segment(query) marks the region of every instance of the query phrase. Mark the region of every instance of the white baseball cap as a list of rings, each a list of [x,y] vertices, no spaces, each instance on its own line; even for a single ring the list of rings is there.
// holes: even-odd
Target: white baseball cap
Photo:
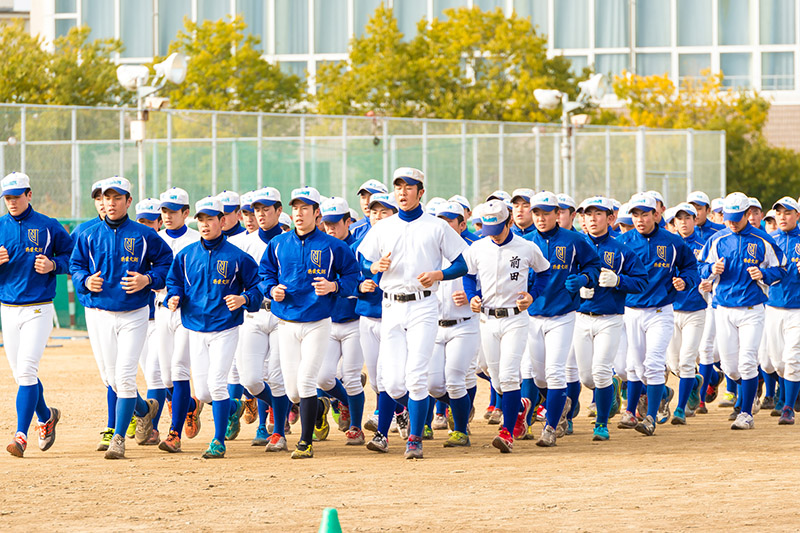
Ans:
[[[102,192],[102,184],[103,180],[98,180],[92,184],[91,193],[91,197],[95,199],[95,196],[101,194]]]
[[[109,190],[113,190],[119,194],[130,195],[131,189],[131,183],[126,178],[115,176],[103,180],[101,188],[103,194]],[[5,189],[2,194],[6,194]]]
[[[509,199],[513,202],[518,197],[522,198],[525,202],[530,203],[531,199],[535,194],[533,190],[528,188],[519,188],[514,190],[511,194],[511,198]]]
[[[673,217],[677,216],[678,212],[682,211],[693,216],[697,217],[697,211],[695,207],[691,203],[687,202],[683,202],[672,208],[674,210]]]
[[[482,204],[477,204],[472,212],[472,215],[470,219],[473,223],[477,222],[482,224],[481,219],[481,213],[482,207],[484,204],[480,203]]]
[[[189,208],[189,195],[184,189],[173,187],[160,194],[159,198],[160,202],[160,207],[168,209],[172,211],[180,211],[183,207]]]
[[[248,212],[253,214],[252,202],[252,198],[254,191],[248,191],[240,196],[240,210]]]
[[[658,191],[654,190],[649,190],[651,191],[646,191],[644,194],[651,196],[652,198],[663,205],[665,205],[664,199],[662,194]]]
[[[800,212],[800,204],[791,197],[785,196],[773,204],[772,210],[776,210],[777,206],[781,206],[788,210],[794,210]]]
[[[511,201],[511,196],[505,191],[501,190],[497,190],[487,196],[486,201],[494,199],[501,200],[506,200]]]
[[[276,188],[270,187],[264,187],[253,192],[250,199],[250,204],[253,205],[259,203],[267,207],[268,207],[281,202],[281,197],[280,193]]]
[[[569,195],[561,193],[557,195],[557,199],[560,209],[576,209],[576,203],[574,199]]]
[[[771,218],[774,220],[776,219],[777,213],[775,209],[772,209],[768,211],[764,217],[765,220]]]
[[[377,193],[384,193],[388,192],[387,188],[382,182],[372,179],[370,179],[363,183],[358,190],[357,194],[360,195],[364,193],[374,194]]]
[[[416,185],[423,186],[425,177],[423,172],[418,169],[410,167],[400,167],[394,171],[392,184],[396,184],[397,180],[401,180],[410,185]]]
[[[295,189],[291,193],[290,206],[296,199],[310,205],[320,205],[322,200],[320,193],[315,187],[304,187]]]
[[[633,222],[632,217],[629,211],[629,204],[626,203],[621,205],[617,219],[618,223],[630,226],[632,226]]]
[[[763,210],[762,206],[760,202],[757,198],[753,197],[749,197],[748,199],[749,203],[749,207],[757,207],[761,210]]]
[[[675,218],[676,212],[675,208],[671,206],[671,208],[666,209],[663,215],[664,220],[667,224],[671,223],[674,218]]]
[[[161,215],[161,204],[160,200],[153,198],[146,198],[135,205],[135,218],[138,220],[143,218],[150,221],[156,221]]]
[[[612,198],[611,201],[612,202],[614,211],[618,211],[621,209],[622,203],[617,200]]]
[[[289,213],[282,212],[279,216],[279,224],[283,226],[286,226],[291,227],[292,223],[291,217],[287,214]]]
[[[657,207],[656,200],[653,196],[647,193],[638,193],[633,196],[628,203],[628,210],[631,215],[633,210],[638,209],[642,211],[655,211]]]
[[[346,200],[340,197],[331,197],[331,198],[322,203],[320,208],[323,222],[336,223],[343,219],[344,216],[350,214],[350,210]]]
[[[394,193],[378,193],[372,195],[370,199],[369,207],[371,208],[376,202],[387,208],[393,210],[398,211],[398,206],[395,199]]]
[[[12,172],[3,178],[1,183],[2,191],[2,196],[17,196],[23,194],[25,190],[30,189],[30,180],[28,175],[20,172]]]
[[[553,193],[548,191],[544,191],[536,194],[532,197],[530,202],[531,206],[531,210],[536,209],[540,209],[546,211],[552,211],[555,209],[559,208],[559,202],[558,197]]]
[[[216,196],[220,201],[223,207],[224,213],[229,213],[233,212],[240,207],[240,195],[233,191],[224,190]]]
[[[488,236],[501,234],[509,216],[509,212],[505,204],[502,200],[493,199],[482,205],[481,210],[482,234]]]
[[[739,222],[746,213],[750,206],[749,198],[741,192],[735,192],[730,194],[724,199],[723,210],[723,220],[728,221]]]
[[[601,196],[596,196],[586,199],[581,203],[580,208],[585,212],[589,208],[595,208],[607,211],[609,214],[614,212],[614,206],[612,200],[608,198]]]
[[[694,203],[700,205],[710,206],[711,203],[707,194],[701,191],[695,191],[688,194],[686,202],[690,203]]]
[[[426,213],[430,214],[435,216],[438,206],[442,204],[447,203],[446,199],[439,197],[432,198],[426,203],[424,208]]]
[[[467,198],[461,195],[453,195],[447,200],[453,203],[453,201],[457,202],[462,205],[465,210],[472,210],[471,205]]]
[[[460,216],[464,219],[464,208],[459,202],[451,201],[446,201],[438,205],[434,216],[443,217],[451,220]]]
[[[224,214],[224,207],[218,196],[208,196],[196,202],[195,207],[195,217],[200,214],[205,214],[211,216],[216,216]]]
[[[716,198],[712,200],[711,204],[711,208],[713,212],[721,212],[723,211],[724,199],[722,198]]]

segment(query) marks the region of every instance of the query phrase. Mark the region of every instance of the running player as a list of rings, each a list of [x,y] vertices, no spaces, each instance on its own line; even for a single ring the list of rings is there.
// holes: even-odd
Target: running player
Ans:
[[[371,198],[373,194],[386,194],[388,191],[386,186],[379,181],[371,179],[363,183],[357,192],[359,199],[361,209],[364,214],[364,217],[353,223],[350,230],[356,240],[362,239],[371,226]]]

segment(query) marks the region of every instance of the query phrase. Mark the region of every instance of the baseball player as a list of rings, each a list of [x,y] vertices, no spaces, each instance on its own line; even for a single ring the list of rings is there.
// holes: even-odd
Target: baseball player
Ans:
[[[763,229],[762,225],[764,214],[762,206],[760,202],[757,198],[753,197],[749,197],[749,208],[747,212],[747,218],[749,223],[754,227],[759,229]]]
[[[167,388],[172,390],[171,423],[167,438],[158,445],[161,450],[173,453],[180,451],[184,425],[186,425],[186,436],[193,439],[201,429],[199,416],[204,404],[191,396],[190,374],[189,331],[181,324],[181,310],[170,311],[166,300],[167,292],[165,287],[156,294],[156,336],[158,340],[158,356],[164,384]],[[160,194],[160,209],[165,228],[158,233],[171,250],[173,257],[185,247],[199,241],[200,235],[197,231],[187,226],[186,221],[189,215],[189,195],[185,190],[174,187]]]
[[[667,208],[666,207],[663,195],[659,191],[651,190],[644,193],[654,199],[656,203],[656,208],[654,211],[656,222],[661,228],[665,228],[666,222],[663,216]]]
[[[530,206],[530,202],[535,193],[531,189],[521,188],[513,191],[511,196],[513,224],[512,231],[519,236],[524,236],[536,231],[533,221],[533,216]]]
[[[574,230],[574,223],[577,213],[576,201],[570,195],[564,194],[560,194],[556,197],[559,205],[558,218],[557,223],[559,227],[568,230]]]
[[[175,255],[167,279],[167,300],[169,309],[173,312],[180,308],[182,325],[189,331],[192,379],[197,398],[203,403],[211,403],[216,434],[202,458],[223,458],[226,452],[225,434],[230,416],[241,416],[245,406],[241,400],[230,398],[226,384],[239,336],[238,326],[242,324],[244,308],[253,313],[262,303],[262,294],[258,287],[257,263],[248,255],[227,241],[222,233],[223,206],[217,197],[208,197],[195,204],[196,218],[201,239],[185,247]]]
[[[137,366],[146,336],[149,315],[148,302],[151,288],[157,290],[163,287],[171,256],[169,248],[153,230],[129,220],[127,210],[131,205],[130,183],[126,178],[112,177],[102,182],[102,191],[105,214],[104,221],[79,235],[70,259],[70,271],[76,291],[86,294],[87,305],[97,310],[86,319],[95,322],[88,329],[101,353],[103,366],[100,373],[116,392],[116,426],[112,440],[104,455],[108,459],[125,458],[125,433],[133,414],[137,415],[136,442],[143,442],[150,436],[153,419],[158,409],[158,402],[152,399],[145,401],[138,395],[136,387]]]
[[[240,196],[240,210],[242,221],[247,234],[257,231],[258,226],[255,214],[251,204],[252,196],[255,191],[250,191]]]
[[[540,192],[530,200],[537,232],[525,237],[535,243],[549,262],[551,274],[546,286],[527,309],[530,322],[528,345],[529,361],[523,369],[523,380],[533,378],[534,399],[538,396],[537,387],[545,398],[547,420],[537,445],[544,447],[555,446],[557,436],[563,435],[562,431],[566,431],[566,418],[576,404],[580,390],[580,383],[576,375],[574,381],[567,381],[567,362],[572,343],[576,314],[580,301],[578,294],[581,287],[590,287],[596,284],[601,266],[595,251],[580,233],[571,230],[572,226],[561,227],[558,222],[562,203],[552,192]],[[568,208],[564,208],[570,216],[574,214]],[[562,428],[557,435],[556,430],[557,425]]]
[[[618,352],[620,339],[625,334],[623,317],[626,294],[642,292],[647,284],[647,275],[639,258],[627,247],[611,236],[609,226],[613,205],[608,198],[594,197],[584,201],[583,227],[602,264],[596,287],[583,287],[579,292],[582,299],[576,319],[573,342],[580,378],[583,385],[595,391],[596,416],[593,437],[593,441],[605,441],[609,439],[608,420],[615,404],[619,408],[622,379],[612,374],[614,362]]]
[[[291,231],[292,221],[290,215],[282,212],[279,217],[279,224],[283,232]]]
[[[364,217],[356,221],[351,225],[350,230],[356,240],[362,239],[370,228],[372,223],[371,218],[371,198],[373,194],[386,194],[388,191],[386,186],[379,181],[371,179],[363,183],[357,192],[361,209],[364,214]]]
[[[647,286],[642,293],[627,295],[624,319],[628,343],[627,368],[627,396],[628,406],[618,426],[622,429],[633,428],[646,435],[654,435],[659,408],[664,398],[668,418],[669,396],[665,396],[666,349],[672,337],[674,326],[673,306],[678,292],[696,288],[699,283],[696,258],[681,238],[659,227],[656,216],[660,208],[652,194],[636,194],[631,199],[628,206],[636,229],[622,235],[619,240],[641,258],[649,277]],[[648,405],[647,414],[639,424],[634,414],[638,402],[645,385]]]
[[[45,403],[42,383],[38,378],[38,367],[53,326],[54,307],[52,302],[56,291],[56,275],[66,273],[73,241],[57,220],[36,212],[30,204],[32,196],[29,176],[19,172],[13,172],[3,178],[0,186],[8,213],[0,219],[0,321],[2,325],[4,347],[14,380],[18,386],[16,401],[17,425],[15,434],[7,447],[8,453],[22,458],[27,446],[27,434],[35,412],[37,419],[38,444],[42,451],[48,450],[55,441],[57,424],[60,418],[60,410]]]
[[[770,234],[779,229],[777,218],[777,213],[775,209],[771,209],[765,214],[764,219],[764,230]]]
[[[697,213],[696,220],[695,230],[698,234],[698,237],[705,242],[711,235],[724,228],[724,225],[713,222],[709,217],[711,214],[711,203],[708,196],[703,191],[694,191],[687,196],[686,202],[692,205]]]
[[[295,230],[274,237],[268,244],[260,263],[263,293],[272,299],[271,312],[280,319],[279,336],[281,370],[287,394],[291,402],[300,402],[301,439],[292,455],[292,459],[313,458],[312,436],[315,432],[319,440],[325,440],[329,431],[327,416],[330,404],[327,398],[317,398],[317,378],[330,341],[331,317],[337,294],[353,294],[357,283],[358,267],[353,253],[343,242],[316,229],[320,206],[320,193],[312,187],[293,189],[290,202]]]
[[[373,274],[383,272],[379,285],[384,292],[380,351],[381,378],[390,397],[409,408],[410,430],[405,455],[407,459],[422,458],[422,436],[428,405],[427,371],[438,328],[438,300],[432,297],[438,288],[438,282],[463,276],[467,269],[461,254],[468,246],[444,221],[423,212],[420,201],[424,192],[424,173],[418,169],[402,167],[394,171],[393,180],[396,200],[400,209],[398,215],[384,220],[368,233],[358,248]],[[451,261],[450,267],[442,270],[443,260]]]

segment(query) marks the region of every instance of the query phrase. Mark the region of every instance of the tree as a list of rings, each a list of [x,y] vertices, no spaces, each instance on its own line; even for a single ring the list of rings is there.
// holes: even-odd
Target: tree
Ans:
[[[240,16],[231,20],[205,21],[200,25],[186,19],[184,31],[180,31],[169,47],[170,52],[181,52],[190,58],[190,64],[185,81],[179,86],[172,85],[169,92],[170,104],[173,108],[242,111],[284,112],[291,109],[302,97],[302,83],[297,76],[284,74],[277,65],[272,64],[262,58],[259,48],[260,40],[251,34],[245,35],[246,26]],[[164,58],[156,58],[155,63]]]
[[[15,103],[36,102],[40,101],[42,88],[48,84],[48,72],[42,67],[47,61],[47,54],[41,47],[41,38],[32,36],[24,30],[23,22],[19,21],[4,27],[0,31],[0,101],[7,103]]]

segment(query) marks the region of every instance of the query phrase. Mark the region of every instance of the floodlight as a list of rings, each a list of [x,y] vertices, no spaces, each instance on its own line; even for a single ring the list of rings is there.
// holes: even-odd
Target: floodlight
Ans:
[[[179,84],[183,82],[186,76],[187,69],[186,57],[180,53],[172,53],[162,62],[154,65],[157,78],[164,78],[172,83]]]
[[[149,70],[146,66],[140,65],[121,65],[116,70],[118,82],[125,88],[131,90],[136,90],[138,85],[139,86],[146,84],[150,74]]]
[[[559,90],[538,89],[534,89],[534,97],[537,101],[542,109],[551,110],[557,108],[561,102],[562,94]]]
[[[589,79],[578,83],[581,95],[588,99],[598,100],[603,97],[605,90],[604,83],[604,75],[600,73],[592,74]]]

